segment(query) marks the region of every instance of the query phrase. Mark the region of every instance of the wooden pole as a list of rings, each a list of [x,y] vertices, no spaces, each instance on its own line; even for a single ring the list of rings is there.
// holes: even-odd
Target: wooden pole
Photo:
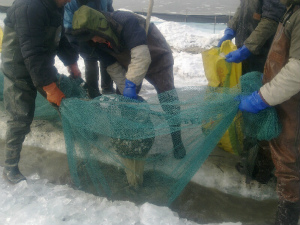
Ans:
[[[147,11],[146,26],[146,34],[148,34],[149,24],[150,26],[150,20],[151,16],[154,3],[154,0],[150,0],[149,4],[148,13]]]

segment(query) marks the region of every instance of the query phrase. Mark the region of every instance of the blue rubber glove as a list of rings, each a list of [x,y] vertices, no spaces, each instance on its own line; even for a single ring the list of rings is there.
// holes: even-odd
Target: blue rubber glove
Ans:
[[[258,92],[257,90],[250,95],[242,98],[240,104],[239,103],[239,108],[242,112],[243,111],[254,113],[257,113],[262,110],[267,108],[270,107],[262,98]]]
[[[226,28],[224,32],[224,35],[220,40],[217,47],[221,47],[222,43],[227,40],[231,40],[235,37],[236,33],[235,31],[230,28]]]
[[[123,96],[134,99],[137,99],[136,88],[136,84],[135,84],[129,80],[126,79],[125,82],[125,87],[123,91]]]
[[[230,63],[234,62],[235,63],[239,63],[248,58],[251,54],[251,53],[245,45],[243,45],[243,46],[235,51],[231,52],[224,57],[226,57],[226,61]]]

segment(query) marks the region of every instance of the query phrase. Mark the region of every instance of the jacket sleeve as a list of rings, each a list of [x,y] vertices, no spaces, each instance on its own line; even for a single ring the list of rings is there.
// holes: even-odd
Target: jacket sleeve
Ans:
[[[255,29],[245,41],[244,44],[249,50],[252,54],[259,54],[261,49],[267,41],[275,35],[278,26],[278,22],[275,21],[271,19],[266,18],[262,18],[259,23],[257,27]]]
[[[271,105],[276,105],[281,103],[289,99],[300,91],[300,73],[299,75],[300,67],[300,21],[300,11],[298,10],[286,25],[285,28],[285,32],[287,36],[290,40],[289,59],[288,63],[284,66],[276,76],[268,83],[261,87],[260,91],[264,99]]]
[[[300,60],[298,59],[291,58],[289,61],[273,79],[268,83],[267,83],[260,88],[260,92],[262,96],[267,103],[272,106],[283,103],[285,101],[289,99],[300,91],[300,78],[299,74],[300,68]]]
[[[267,41],[275,35],[278,25],[279,22],[283,16],[286,9],[284,5],[280,3],[280,0],[263,0],[262,11],[262,18],[258,24],[258,25],[248,38],[244,41],[245,46],[249,49],[251,53],[255,54],[259,54],[262,47]]]
[[[44,44],[46,33],[45,26],[47,18],[46,19],[47,11],[41,7],[35,6],[31,4],[23,7],[20,7],[15,16],[15,28],[19,41],[23,58],[27,69],[29,72],[35,86],[44,86],[56,81],[56,77],[57,71],[54,65],[54,56],[49,54],[45,45]]]
[[[139,24],[138,20],[133,16],[132,16],[128,18],[125,23],[121,24],[123,25],[122,34],[122,38],[127,48],[130,50],[136,47],[136,46],[143,45],[147,44],[147,38],[145,30]]]
[[[73,64],[78,61],[78,50],[75,48],[74,43],[72,46],[70,43],[64,34],[63,34],[64,32],[63,31],[59,44],[57,55],[59,58],[64,64],[66,66]]]
[[[151,62],[151,58],[148,46],[147,45],[147,38],[145,30],[139,25],[138,20],[134,17],[130,17],[123,25],[122,37],[127,47],[131,53],[131,60],[126,74],[126,78],[131,81],[137,85],[141,84],[148,70],[149,66]]]
[[[236,11],[234,15],[230,20],[227,25],[227,26],[235,31],[237,31],[237,27],[238,21],[240,17],[241,10],[240,6],[239,6]]]

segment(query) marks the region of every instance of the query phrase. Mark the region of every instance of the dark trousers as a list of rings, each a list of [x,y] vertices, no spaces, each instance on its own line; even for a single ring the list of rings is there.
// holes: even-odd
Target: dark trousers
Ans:
[[[35,107],[35,100],[37,93],[37,91],[32,82],[31,79],[19,79],[13,81],[6,77],[4,77],[4,88],[3,92],[4,100],[4,105],[9,117],[7,121],[6,139],[5,146],[6,153],[5,166],[14,166],[18,165],[20,158],[20,154],[25,137],[30,131],[30,126],[33,120]]]

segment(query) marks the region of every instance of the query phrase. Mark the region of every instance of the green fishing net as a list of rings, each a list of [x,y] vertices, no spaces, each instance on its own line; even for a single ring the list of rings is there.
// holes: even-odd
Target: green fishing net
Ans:
[[[250,94],[261,86],[261,73],[253,72],[242,76],[240,84],[233,88],[218,88],[206,86],[186,87],[155,95],[145,96],[136,100],[127,99],[120,95],[103,95],[94,99],[87,99],[83,83],[61,75],[59,79],[59,87],[68,97],[62,101],[60,112],[66,144],[69,167],[74,184],[79,189],[115,200],[130,200],[138,203],[149,202],[161,205],[168,205],[177,197],[201,166],[215,147],[236,116],[242,117],[242,121],[236,129],[242,129],[245,136],[249,136],[261,140],[269,140],[277,136],[281,132],[275,109],[271,107],[257,114],[238,112],[239,98]],[[52,107],[41,97],[37,97],[36,119],[46,119],[55,116],[59,118],[57,111],[52,109],[53,114],[49,113]],[[0,83],[3,88],[3,77]]]

